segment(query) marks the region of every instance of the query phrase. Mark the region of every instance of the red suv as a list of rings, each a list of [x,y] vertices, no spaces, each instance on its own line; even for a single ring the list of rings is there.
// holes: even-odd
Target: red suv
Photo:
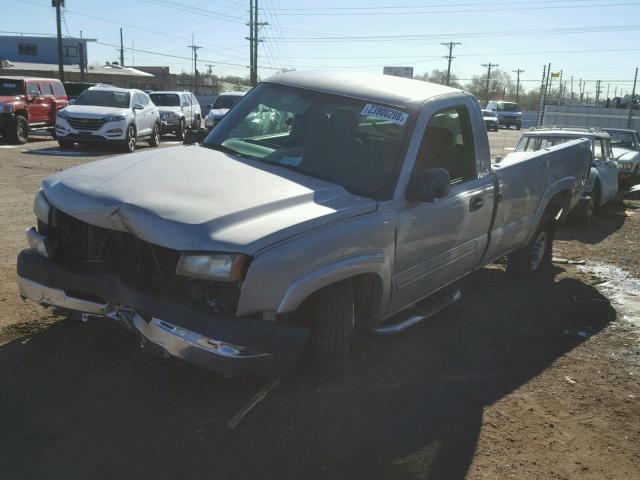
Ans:
[[[27,143],[30,128],[48,128],[54,133],[57,110],[67,106],[68,98],[63,85],[58,79],[10,76],[0,78],[0,134],[7,140],[13,143]]]

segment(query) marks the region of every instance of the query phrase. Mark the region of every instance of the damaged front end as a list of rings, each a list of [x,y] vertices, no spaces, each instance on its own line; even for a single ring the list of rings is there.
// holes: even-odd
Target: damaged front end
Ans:
[[[40,191],[34,207],[39,228],[26,231],[30,249],[22,251],[18,258],[18,278],[21,296],[47,307],[55,307],[86,320],[97,317],[114,319],[140,335],[142,345],[188,362],[226,374],[254,373],[269,375],[283,373],[294,363],[304,347],[308,334],[307,329],[262,320],[259,316],[236,317],[242,278],[246,272],[248,258],[242,255],[181,252],[144,241],[127,232],[107,229],[88,224],[48,205]]]

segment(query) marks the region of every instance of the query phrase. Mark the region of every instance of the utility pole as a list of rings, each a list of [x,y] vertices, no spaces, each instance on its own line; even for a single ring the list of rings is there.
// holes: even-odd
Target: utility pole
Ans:
[[[519,103],[519,94],[520,78],[520,74],[526,71],[522,69],[517,69],[512,72],[517,74],[516,91],[516,98],[515,102],[518,103]]]
[[[543,122],[544,106],[544,100],[547,71],[546,64],[543,67],[543,72],[541,82],[540,91],[539,108],[537,126],[541,126]]]
[[[637,81],[638,77],[638,67],[636,67],[634,81],[632,93],[631,102],[629,106],[629,112],[627,124],[627,128],[631,130],[632,120],[632,111],[633,103],[635,98]]]
[[[446,85],[450,87],[451,68],[452,60],[454,57],[452,55],[453,48],[458,45],[462,45],[462,43],[458,42],[450,42],[446,43],[441,43],[441,45],[448,47],[449,51],[449,54],[442,58],[447,58],[448,60],[448,64],[446,80]]]
[[[254,0],[250,0],[250,14],[249,27],[250,31],[248,41],[249,39],[250,53],[250,70],[249,74],[250,80],[250,85],[253,86],[257,83],[254,77],[254,66],[255,62],[254,57],[254,25],[253,2]]]
[[[491,71],[493,67],[497,67],[500,65],[496,64],[489,63],[487,64],[480,64],[487,69],[486,92],[485,93],[486,97],[485,100],[487,101],[491,100],[487,97],[489,97],[490,79]]]
[[[123,31],[121,27],[120,28],[120,66],[123,67],[124,67],[124,55],[123,36]]]
[[[597,80],[596,85],[595,102],[597,106],[598,103],[600,98],[601,88],[601,80]]]
[[[572,101],[574,98],[574,78],[572,74],[571,79],[571,91],[570,96]]]
[[[64,0],[52,0],[52,6],[56,8],[57,41],[58,63],[59,77],[60,81],[64,83],[63,55],[62,48],[61,14],[61,9],[64,5]]]
[[[261,41],[258,34],[260,27],[264,26],[269,24],[266,22],[258,22],[258,14],[259,10],[258,5],[258,0],[249,0],[254,3],[251,9],[253,13],[252,36],[253,39],[252,44],[253,72],[251,79],[251,85],[254,86],[257,84],[258,78],[258,46]]]
[[[193,92],[196,96],[198,93],[198,81],[197,58],[197,50],[204,48],[195,44],[193,34],[192,36],[192,44],[187,46],[187,47],[192,49],[193,66],[194,82],[194,90]]]

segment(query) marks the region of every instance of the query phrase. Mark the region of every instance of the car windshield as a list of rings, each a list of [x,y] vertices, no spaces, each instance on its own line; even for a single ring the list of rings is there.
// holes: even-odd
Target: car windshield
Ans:
[[[239,95],[220,95],[216,100],[213,106],[213,109],[230,109],[236,105],[243,97]]]
[[[203,145],[286,168],[340,185],[353,193],[377,199],[391,198],[405,148],[410,114],[399,108],[335,95],[264,83],[257,87],[212,130]]]
[[[108,90],[85,90],[76,100],[75,105],[85,105],[120,108],[128,108],[129,104],[130,94],[127,92]]]
[[[511,112],[520,112],[520,108],[518,104],[516,103],[511,103],[505,102],[503,103],[498,103],[497,105],[497,109],[498,111]]]
[[[576,136],[550,136],[546,137],[542,136],[523,136],[518,143],[515,149],[516,152],[527,151],[535,151],[564,143],[580,138]]]
[[[151,99],[156,106],[180,106],[180,102],[179,95],[175,94],[157,93],[152,93],[149,95]]]
[[[23,95],[25,90],[24,89],[24,80],[4,79],[0,79],[0,95],[4,96],[8,96]]]
[[[630,132],[611,131],[607,131],[611,138],[611,145],[614,147],[619,148],[632,149],[634,150],[638,148],[635,144],[635,140],[634,135]]]

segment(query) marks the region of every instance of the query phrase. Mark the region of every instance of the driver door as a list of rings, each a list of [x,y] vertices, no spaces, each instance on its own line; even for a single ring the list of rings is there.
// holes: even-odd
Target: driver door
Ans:
[[[493,209],[494,191],[492,176],[480,176],[468,105],[453,104],[449,107],[433,113],[427,125],[417,154],[412,176],[421,169],[444,168],[449,172],[451,179],[450,193],[429,203],[404,201],[397,214],[396,255],[393,274],[393,288],[391,302],[391,312],[401,310],[449,284],[478,266],[486,248]]]
[[[38,83],[30,80],[27,85],[27,93],[29,101],[28,107],[29,119],[28,118],[30,124],[45,122],[48,120],[48,107],[42,94]]]

